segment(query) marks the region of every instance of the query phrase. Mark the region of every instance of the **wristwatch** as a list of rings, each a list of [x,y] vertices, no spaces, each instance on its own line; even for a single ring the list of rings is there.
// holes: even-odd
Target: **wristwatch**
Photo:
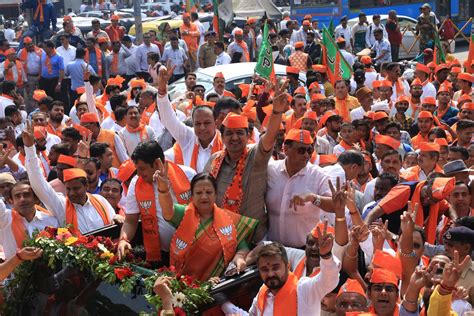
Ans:
[[[314,205],[319,207],[321,204],[321,197],[318,195],[317,194],[313,202],[311,203]]]

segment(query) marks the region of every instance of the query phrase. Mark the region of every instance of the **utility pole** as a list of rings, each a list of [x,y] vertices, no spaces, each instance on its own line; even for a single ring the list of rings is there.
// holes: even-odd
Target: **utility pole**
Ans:
[[[133,4],[135,20],[135,26],[136,40],[137,44],[141,44],[143,41],[143,32],[142,25],[141,10],[140,6],[141,2],[141,0],[133,0]]]

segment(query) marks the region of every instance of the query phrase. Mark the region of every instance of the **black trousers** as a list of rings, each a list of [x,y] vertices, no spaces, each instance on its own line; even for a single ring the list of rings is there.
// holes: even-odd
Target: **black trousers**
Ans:
[[[71,79],[69,78],[64,78],[61,83],[61,93],[60,100],[64,103],[65,107],[65,114],[67,114],[68,115],[73,105],[73,101],[71,97],[70,90],[71,92]]]
[[[58,77],[52,78],[43,78],[43,77],[39,79],[39,89],[44,90],[48,96],[49,96],[56,100],[60,100],[59,99],[55,90],[56,87],[58,83]]]

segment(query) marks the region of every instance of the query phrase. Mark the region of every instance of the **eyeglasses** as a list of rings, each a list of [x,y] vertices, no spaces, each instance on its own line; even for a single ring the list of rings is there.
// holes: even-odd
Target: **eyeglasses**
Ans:
[[[310,146],[311,147],[302,147],[296,148],[297,153],[301,155],[305,155],[303,154],[308,153],[310,156],[314,151],[314,147]]]
[[[339,308],[345,310],[349,309],[349,307],[352,307],[353,310],[360,310],[365,307],[367,307],[358,302],[340,302],[337,304]]]
[[[384,290],[388,293],[393,293],[397,292],[397,287],[393,286],[394,285],[390,285],[374,284],[376,285],[372,285],[371,290],[375,291],[376,292],[381,292]]]

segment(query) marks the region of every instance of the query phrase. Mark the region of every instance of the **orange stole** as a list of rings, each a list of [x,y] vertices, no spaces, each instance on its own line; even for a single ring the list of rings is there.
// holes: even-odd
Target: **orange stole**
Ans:
[[[54,128],[50,122],[46,128],[47,132],[51,134],[55,135],[59,137],[62,137],[62,130],[63,128],[62,123],[58,128]]]
[[[190,182],[187,177],[184,171],[176,164],[168,160],[168,174],[173,192],[179,204],[183,204],[188,205],[191,201],[191,189]]]
[[[421,227],[425,228],[426,236],[426,241],[431,244],[434,244],[436,237],[436,230],[439,213],[439,202],[430,206],[428,222],[426,228],[424,224],[425,221],[423,209],[419,210],[416,217],[415,224]],[[411,201],[412,205],[415,205],[417,202],[420,206],[422,205],[421,200],[421,190],[424,185],[426,181],[420,181],[417,185],[412,196]]]
[[[393,314],[393,316],[399,316],[399,307],[397,303],[395,306],[395,308]],[[373,306],[370,306],[369,308],[369,312],[372,313],[374,313],[374,315],[377,315],[375,310]]]
[[[98,48],[96,46],[95,51],[97,64],[98,72],[97,70],[97,75],[100,77],[102,77],[102,51]],[[85,50],[86,52],[84,59],[88,64],[90,59],[89,54],[89,50],[88,48]]]
[[[140,124],[137,128],[131,128],[130,126],[126,125],[126,130],[130,133],[134,133],[139,132],[139,136],[140,142],[148,141],[149,139],[149,137],[147,133],[146,127],[144,124]]]
[[[276,293],[274,300],[274,304],[273,315],[278,316],[297,315],[297,289],[298,279],[294,273],[289,272],[287,280],[281,289]],[[262,285],[259,291],[257,299],[257,307],[260,312],[260,316],[264,314],[266,300],[267,294],[269,290],[266,285]]]
[[[296,267],[293,272],[298,279],[305,276],[307,275],[303,275],[303,271],[306,265],[306,257],[302,258]],[[313,271],[310,275],[310,277],[313,277],[319,274],[320,270],[319,266],[317,269],[313,270]]]
[[[237,233],[236,226],[241,216],[226,210],[220,208],[214,205],[213,216],[213,221],[209,229],[202,226],[198,212],[192,202],[187,206],[184,216],[171,241],[170,248],[170,264],[175,266],[178,272],[195,277],[203,281],[214,275],[213,271],[217,263],[223,255],[225,268],[230,263],[236,253],[237,245]],[[196,232],[200,225],[205,232],[196,239]],[[210,258],[214,262],[209,262]]]
[[[419,133],[411,139],[412,144],[414,149],[417,150],[420,144],[420,143],[425,142],[429,142],[428,135],[427,135],[424,137]]]
[[[403,179],[404,179],[407,181],[419,181],[419,175],[421,171],[420,165],[419,167],[418,165],[413,167],[409,171],[405,172],[401,175]],[[442,168],[438,165],[436,165],[434,170],[432,171],[440,173],[444,173]]]
[[[101,128],[98,136],[96,140],[98,142],[108,143],[113,153],[113,157],[112,166],[118,169],[119,168],[121,164],[118,158],[115,147],[115,135],[116,135],[113,131],[109,130],[104,130],[106,129]]]
[[[42,161],[40,159],[40,168],[41,166],[43,176],[46,178],[48,177],[48,175]],[[25,161],[26,157],[24,155],[20,154],[19,154],[18,158],[23,165],[24,167],[25,165]],[[43,152],[42,150],[41,154],[47,162],[49,166],[49,160],[47,155],[44,150]],[[38,158],[39,160],[39,157]]]
[[[77,215],[74,205],[70,201],[68,197],[66,200],[66,224],[71,225],[73,232],[79,237],[81,233],[78,226],[78,222]],[[108,216],[107,211],[104,205],[95,197],[91,193],[87,193],[88,198],[91,203],[94,207],[101,218],[104,224],[104,226],[110,224],[112,219],[109,219]]]
[[[24,77],[26,77],[26,75],[24,72],[23,64],[19,61],[17,60],[14,62],[17,70],[17,79],[16,83],[18,87],[22,87],[24,82]],[[6,70],[5,79],[6,80],[10,81],[14,81],[13,68],[8,70],[7,66],[8,60],[4,60],[4,69]]]
[[[23,242],[27,237],[26,229],[23,222],[23,216],[21,216],[14,208],[12,211],[12,221],[11,228],[18,248],[22,248]],[[38,205],[34,205],[36,210],[46,214],[51,215],[49,211]]]
[[[182,150],[180,145],[177,142],[173,145],[174,161],[177,164],[184,165],[184,158]],[[213,145],[211,153],[212,154],[221,150],[224,148],[220,134],[220,133],[216,132],[216,134]],[[190,163],[190,167],[195,170],[197,170],[197,163],[199,148],[199,144],[195,143]]]
[[[151,117],[155,111],[156,107],[156,105],[157,104],[153,103],[145,109],[141,116],[141,124],[148,125]]]

